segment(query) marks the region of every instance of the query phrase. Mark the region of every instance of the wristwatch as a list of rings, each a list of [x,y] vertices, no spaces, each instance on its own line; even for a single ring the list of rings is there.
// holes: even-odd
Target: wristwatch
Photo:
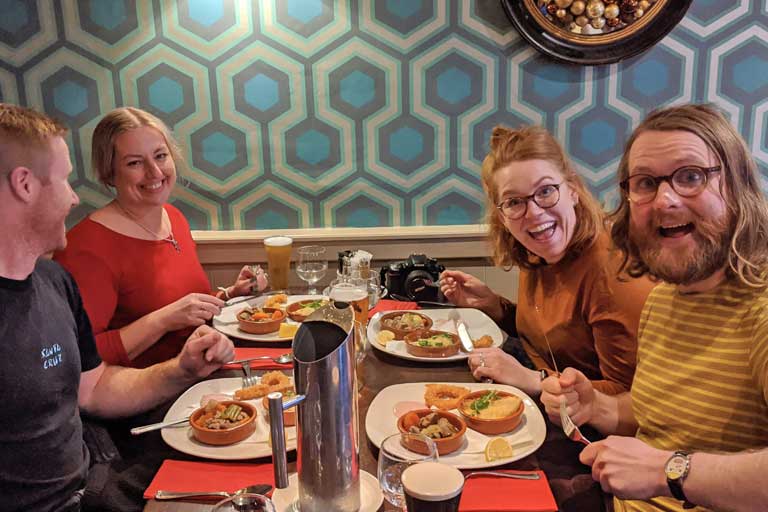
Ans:
[[[689,502],[683,490],[683,482],[690,470],[690,453],[683,451],[675,451],[671,457],[667,461],[664,469],[668,486],[672,495],[677,499],[683,502],[683,509],[689,509],[696,506]]]

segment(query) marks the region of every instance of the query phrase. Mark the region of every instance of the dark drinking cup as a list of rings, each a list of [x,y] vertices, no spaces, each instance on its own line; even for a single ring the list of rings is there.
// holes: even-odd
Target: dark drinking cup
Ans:
[[[458,469],[438,462],[424,462],[410,466],[403,471],[401,478],[408,512],[458,512],[459,504],[464,483],[464,476]]]

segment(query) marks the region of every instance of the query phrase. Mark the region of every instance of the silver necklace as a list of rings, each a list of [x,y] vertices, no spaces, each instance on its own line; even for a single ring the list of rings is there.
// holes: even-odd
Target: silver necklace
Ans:
[[[181,250],[178,242],[175,238],[171,227],[169,225],[169,236],[164,238],[150,229],[138,220],[132,213],[127,210],[116,200],[114,202],[121,211],[133,222],[145,231],[153,236],[158,240],[170,243],[177,252],[181,252]]]

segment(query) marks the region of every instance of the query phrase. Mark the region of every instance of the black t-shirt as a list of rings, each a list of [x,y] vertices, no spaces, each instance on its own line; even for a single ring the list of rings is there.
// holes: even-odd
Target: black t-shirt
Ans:
[[[74,280],[58,264],[41,258],[30,276],[21,281],[0,278],[0,486],[3,511],[35,511],[44,512],[58,510],[79,488],[84,488],[89,456],[83,440],[78,405],[78,390],[81,373],[97,367],[100,363],[89,321]]]

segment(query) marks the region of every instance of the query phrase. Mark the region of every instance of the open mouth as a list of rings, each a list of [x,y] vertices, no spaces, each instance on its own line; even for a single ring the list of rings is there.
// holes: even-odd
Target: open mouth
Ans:
[[[695,229],[693,223],[687,223],[685,224],[680,224],[672,226],[660,227],[658,228],[658,232],[662,237],[669,238],[677,238],[682,237],[690,233]]]
[[[527,232],[533,239],[538,241],[542,241],[550,239],[553,235],[556,229],[557,223],[553,221],[539,225]]]

